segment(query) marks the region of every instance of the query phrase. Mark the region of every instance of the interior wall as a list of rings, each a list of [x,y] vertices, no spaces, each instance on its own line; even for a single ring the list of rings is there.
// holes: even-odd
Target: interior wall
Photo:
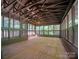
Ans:
[[[1,37],[2,45],[6,45],[12,43],[24,40],[27,40],[28,39],[27,30],[27,25],[28,27],[27,23],[23,23],[19,20],[13,19],[8,17],[2,16],[1,17]]]
[[[73,5],[66,16],[61,25],[61,37],[65,39],[70,42],[70,43],[76,47],[78,47],[78,2],[76,0]]]
[[[56,25],[52,25],[40,26],[36,26],[36,34],[40,36],[44,36],[51,37],[49,36],[53,37],[56,36],[54,37],[59,37],[60,35],[60,24]]]

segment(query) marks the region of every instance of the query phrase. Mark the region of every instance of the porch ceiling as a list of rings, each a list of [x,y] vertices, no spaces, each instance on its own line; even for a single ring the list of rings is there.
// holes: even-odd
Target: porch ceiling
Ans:
[[[2,15],[10,17],[17,19],[18,19],[24,22],[28,22],[35,25],[43,25],[56,24],[60,24],[62,19],[65,14],[65,13],[67,10],[68,6],[72,4],[72,1],[71,3],[72,0],[2,0],[1,3]]]

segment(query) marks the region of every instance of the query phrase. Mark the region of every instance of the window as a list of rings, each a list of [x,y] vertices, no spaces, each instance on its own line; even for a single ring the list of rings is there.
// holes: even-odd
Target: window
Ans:
[[[28,35],[31,36],[35,35],[35,30],[34,32],[35,28],[34,25],[30,24],[28,24]],[[36,33],[39,34],[39,31],[37,31],[38,29],[37,30],[36,28]],[[39,27],[37,26],[36,26],[37,28]]]
[[[33,31],[35,27],[33,26],[35,25],[32,25],[32,29]]]
[[[16,29],[20,29],[20,22],[18,20],[14,20],[14,28]]]
[[[54,33],[57,35],[59,35],[60,27],[60,25],[49,25],[47,26],[36,26],[36,30],[39,34],[40,31],[40,35],[50,35],[48,36],[53,35],[54,35]],[[39,30],[39,31],[38,32],[38,30]]]
[[[43,26],[40,26],[40,35],[43,35]]]
[[[72,44],[73,40],[73,34],[72,23],[72,7],[68,13],[68,38],[69,42],[71,42]]]
[[[49,25],[49,30],[53,30],[53,25]]]
[[[33,27],[30,23],[29,25],[29,29],[32,30],[33,30],[32,27]]]
[[[23,29],[26,29],[26,24],[22,24]]]
[[[48,29],[50,28],[48,26],[44,26],[44,35],[48,35],[49,33]]]
[[[50,32],[49,30],[49,35],[53,35],[53,30],[51,30]]]
[[[1,29],[1,38],[5,37],[3,35],[3,31]]]
[[[9,21],[8,17],[4,17],[4,27],[7,28],[8,28]]]
[[[1,16],[1,27],[3,27],[3,16]]]
[[[10,19],[10,28],[13,28],[13,19]]]
[[[32,30],[32,25],[30,24],[28,24],[28,30]]]
[[[13,32],[14,31],[10,30],[10,37],[13,37]]]
[[[25,31],[23,31],[23,37],[25,35]]]
[[[14,30],[14,37],[20,36],[19,35],[19,31],[18,30]]]
[[[68,14],[69,18],[69,19],[68,23],[70,28],[71,26],[72,28],[72,10],[71,8]]]
[[[74,4],[75,12],[75,21],[74,32],[75,36],[74,34],[74,44],[77,48],[78,46],[78,2],[77,0]]]
[[[53,30],[60,30],[60,25],[53,25]]]
[[[56,30],[53,31],[54,34],[52,35],[59,35],[60,31]]]
[[[4,37],[7,38],[8,36],[8,30],[4,30]]]
[[[40,30],[39,26],[36,26],[36,34],[39,35],[40,33],[39,32],[39,28]]]
[[[44,30],[48,30],[50,28],[48,26],[44,26]]]
[[[65,23],[66,26],[66,30],[67,28],[67,15],[65,18],[66,24]]]
[[[39,26],[36,26],[36,30],[39,30]]]
[[[53,35],[53,25],[49,25],[49,35]]]
[[[43,30],[43,26],[40,26],[40,30]]]
[[[75,24],[78,24],[78,2],[76,2],[75,5]]]
[[[30,30],[30,27],[28,23],[28,30]]]

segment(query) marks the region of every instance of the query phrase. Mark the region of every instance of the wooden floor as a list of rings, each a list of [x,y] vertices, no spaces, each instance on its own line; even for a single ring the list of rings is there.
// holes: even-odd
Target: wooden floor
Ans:
[[[49,37],[36,37],[38,38],[34,38],[30,40],[24,41],[17,43],[6,46],[2,48],[2,55],[3,59],[68,59],[67,54],[61,42],[60,38],[57,38],[53,37],[55,38]]]

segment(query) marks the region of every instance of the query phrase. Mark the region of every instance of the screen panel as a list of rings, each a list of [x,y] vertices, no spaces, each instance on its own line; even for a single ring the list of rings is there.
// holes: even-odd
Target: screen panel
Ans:
[[[53,25],[53,30],[60,30],[60,25]]]
[[[20,29],[20,22],[18,20],[14,20],[14,28],[16,29]]]
[[[4,17],[4,28],[8,28],[9,26],[8,27],[9,21],[8,17]]]
[[[13,29],[13,19],[10,19],[10,28]]]

